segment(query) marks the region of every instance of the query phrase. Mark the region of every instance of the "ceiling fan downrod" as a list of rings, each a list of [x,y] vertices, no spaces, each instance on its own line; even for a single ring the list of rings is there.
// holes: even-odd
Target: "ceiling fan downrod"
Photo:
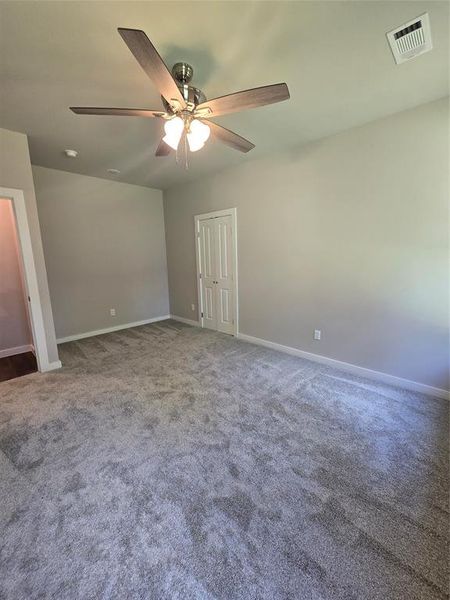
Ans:
[[[185,62],[178,62],[173,65],[171,72],[177,86],[185,101],[187,108],[190,112],[193,112],[197,106],[207,100],[206,96],[202,90],[189,84],[193,76],[194,70],[192,66]],[[161,97],[165,108],[167,112],[171,113],[175,112],[170,103],[162,96]]]

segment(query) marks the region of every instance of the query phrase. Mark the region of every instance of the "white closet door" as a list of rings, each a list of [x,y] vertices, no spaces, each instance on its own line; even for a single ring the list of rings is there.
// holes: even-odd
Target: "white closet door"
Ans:
[[[234,301],[233,292],[234,288],[233,259],[232,249],[233,247],[232,219],[231,214],[213,219],[214,222],[216,267],[215,271],[216,305],[217,306],[216,315],[217,330],[226,333],[232,334],[234,330]]]
[[[198,286],[201,326],[230,334],[237,334],[237,305],[236,296],[237,290],[236,271],[237,267],[236,244],[236,212],[234,208],[229,211],[221,211],[195,216],[197,243],[197,264]]]
[[[199,222],[199,241],[201,277],[202,310],[203,326],[212,329],[217,330],[217,308],[215,276],[216,270],[216,250],[215,219],[206,219]]]

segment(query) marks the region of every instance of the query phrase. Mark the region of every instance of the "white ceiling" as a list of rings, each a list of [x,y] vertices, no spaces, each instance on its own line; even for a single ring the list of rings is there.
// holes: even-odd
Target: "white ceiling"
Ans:
[[[164,188],[255,157],[302,144],[441,97],[448,95],[448,28],[449,6],[448,2],[418,1],[362,1],[354,2],[249,2],[53,2],[0,2],[0,127],[28,133],[33,164],[160,188]],[[168,158],[154,158],[154,151],[162,133],[160,120],[121,117],[77,116],[67,109],[71,105],[161,108],[161,98],[116,31],[117,26],[144,29],[170,67],[176,61],[185,60],[194,66],[194,83],[210,98],[242,89],[286,81],[291,91],[291,101],[217,118],[217,122],[250,139],[257,147],[246,156],[211,140],[203,150],[191,156],[189,171],[176,164],[174,155]],[[430,15],[434,50],[396,67],[384,33],[427,11]],[[64,148],[78,149],[79,157],[73,161],[63,155]],[[108,175],[106,168],[121,169],[120,176]]]

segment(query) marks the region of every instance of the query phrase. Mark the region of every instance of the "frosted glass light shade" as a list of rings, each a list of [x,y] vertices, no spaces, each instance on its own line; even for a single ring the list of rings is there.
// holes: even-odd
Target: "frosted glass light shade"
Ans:
[[[195,152],[199,150],[204,147],[204,143],[201,139],[195,138],[192,133],[188,133],[187,136],[190,152]]]
[[[210,134],[210,130],[209,126],[205,124],[200,121],[194,119],[190,124],[190,129],[187,135],[189,146],[190,151],[193,152],[197,151],[203,147]]]
[[[184,124],[183,120],[179,117],[174,118],[169,120],[165,123],[164,127],[166,135],[163,137],[163,141],[168,145],[176,151],[184,128]]]

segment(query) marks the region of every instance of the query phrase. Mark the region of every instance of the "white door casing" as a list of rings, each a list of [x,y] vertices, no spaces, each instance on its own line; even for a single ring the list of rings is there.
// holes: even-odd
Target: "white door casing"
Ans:
[[[38,370],[42,372],[50,371],[61,367],[61,361],[50,362],[48,352],[43,313],[41,302],[31,239],[24,196],[23,191],[18,189],[0,187],[0,197],[8,199],[12,201],[13,210],[15,218],[24,276],[24,280],[28,301],[28,305],[34,348],[37,362]]]
[[[195,217],[197,272],[199,307],[199,319],[201,326],[237,336],[238,328],[237,274],[237,246],[236,223],[236,208],[199,215]]]

